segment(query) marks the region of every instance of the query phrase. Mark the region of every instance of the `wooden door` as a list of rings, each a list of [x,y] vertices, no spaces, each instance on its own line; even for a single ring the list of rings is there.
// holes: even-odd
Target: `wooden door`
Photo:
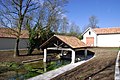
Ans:
[[[94,46],[94,37],[86,37],[86,42],[87,46]]]

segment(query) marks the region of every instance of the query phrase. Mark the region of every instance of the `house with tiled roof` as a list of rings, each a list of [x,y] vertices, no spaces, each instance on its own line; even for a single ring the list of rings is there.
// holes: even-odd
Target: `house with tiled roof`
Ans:
[[[9,50],[14,49],[16,40],[17,32],[17,30],[16,29],[4,28],[0,28],[0,50]],[[21,32],[20,39],[19,47],[20,49],[27,48],[28,40],[28,32],[26,30],[22,30]]]
[[[93,28],[93,29],[89,27],[89,28],[84,31],[82,35],[83,36],[83,40],[82,40],[87,46],[100,47],[120,47],[120,27],[112,28]]]

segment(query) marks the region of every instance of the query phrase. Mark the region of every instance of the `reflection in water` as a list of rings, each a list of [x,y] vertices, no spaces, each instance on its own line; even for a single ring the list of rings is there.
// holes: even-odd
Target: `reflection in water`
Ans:
[[[24,67],[19,68],[21,69],[19,70],[19,69],[15,70],[16,74],[9,78],[8,80],[25,80],[25,79],[39,75],[48,71],[56,69],[64,65],[66,65],[70,63],[70,61],[64,60],[59,60],[48,62],[46,63],[41,60],[41,61],[30,63],[25,64],[21,65]],[[19,71],[21,70],[25,71],[24,72],[24,73],[21,74],[21,71]]]
[[[44,70],[45,73],[47,70],[46,68],[47,66],[46,62],[43,62]]]

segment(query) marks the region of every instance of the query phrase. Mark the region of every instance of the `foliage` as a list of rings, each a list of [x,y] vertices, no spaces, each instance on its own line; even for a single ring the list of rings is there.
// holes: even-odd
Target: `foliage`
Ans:
[[[33,77],[39,75],[39,73],[34,72],[30,72],[26,74],[23,76],[27,79],[31,77]]]
[[[27,29],[29,33],[29,37],[28,50],[28,54],[31,54],[32,52],[35,48],[39,49],[41,44],[47,40],[52,36],[54,35],[54,32],[57,32],[59,24],[56,23],[60,23],[61,17],[64,11],[63,10],[63,6],[66,4],[67,0],[43,0],[42,6],[41,4],[40,7],[38,10],[39,11],[34,12],[37,13],[34,15],[36,15],[33,19],[32,17],[33,22],[34,20],[36,21],[32,24],[31,25],[31,20],[29,19],[28,18],[29,22],[27,20],[26,29]]]
[[[70,62],[66,61],[62,61],[64,62],[58,61],[53,61],[49,63],[51,64],[47,63],[46,62],[45,66],[42,60],[41,61],[37,62],[39,61],[32,63],[34,62],[30,63],[27,63],[23,64],[12,62],[0,62],[0,73],[3,73],[11,71],[15,73],[16,74],[8,74],[7,78],[14,80],[15,79],[20,79],[21,80],[30,78],[41,74],[44,73],[44,69],[46,66],[47,71],[49,71],[57,68],[67,64],[71,62],[69,61]]]
[[[50,66],[48,66],[47,70],[50,71],[48,70],[53,70],[57,68],[56,63],[57,62],[52,62],[51,61]]]
[[[5,26],[9,27],[10,29],[15,28],[18,30],[16,31],[12,30],[17,34],[16,37],[16,45],[15,47],[16,55],[19,55],[19,43],[21,32],[23,29],[27,29],[29,33],[28,51],[28,54],[32,54],[35,48],[39,49],[41,44],[51,37],[54,33],[58,33],[59,32],[67,34],[68,31],[69,33],[69,35],[76,36],[81,32],[77,31],[79,30],[79,27],[74,24],[69,25],[69,22],[67,18],[64,14],[65,12],[64,7],[68,2],[68,0],[36,0],[38,1],[30,0],[8,0],[8,2],[3,0],[0,1],[3,8],[0,8],[0,17],[1,23]],[[71,28],[70,30],[69,32],[69,28]],[[59,30],[60,29],[62,30]]]
[[[0,73],[6,72],[9,71],[18,71],[20,68],[20,64],[19,63],[11,62],[4,62],[0,63]]]
[[[28,54],[32,54],[32,52],[33,52],[35,48],[39,49],[41,44],[51,37],[51,35],[52,37],[54,33],[50,30],[47,30],[43,28],[42,29],[38,23],[33,27],[32,28],[27,20],[27,22],[26,27],[29,33],[29,37],[28,48]]]
[[[37,34],[36,30],[37,26],[36,24],[32,29],[30,26],[29,22],[27,20],[26,27],[29,33],[29,37],[28,48],[28,54],[31,54],[32,52],[35,48],[36,42]]]
[[[76,37],[81,40],[83,39],[83,36],[80,34]]]

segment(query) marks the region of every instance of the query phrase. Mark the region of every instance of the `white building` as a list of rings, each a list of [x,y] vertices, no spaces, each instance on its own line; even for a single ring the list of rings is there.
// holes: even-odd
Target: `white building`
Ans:
[[[16,34],[15,31],[12,30],[8,28],[0,28],[0,50],[11,50],[12,48],[12,51],[15,47],[16,38]],[[28,38],[28,33],[24,30],[22,30],[20,38],[19,47],[19,49],[22,49],[27,48]]]
[[[83,35],[83,40],[82,41],[88,45],[86,46],[100,47],[120,47],[120,28],[95,28],[93,29],[89,27],[88,29],[83,32],[82,37]]]

